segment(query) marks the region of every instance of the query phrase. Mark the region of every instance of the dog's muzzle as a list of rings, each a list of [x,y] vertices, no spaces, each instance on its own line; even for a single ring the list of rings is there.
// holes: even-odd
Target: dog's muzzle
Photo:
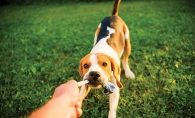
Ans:
[[[96,87],[101,86],[102,81],[101,78],[101,74],[99,72],[95,71],[90,71],[92,72],[89,72],[88,76],[85,77],[84,80],[88,80],[90,82],[88,84],[93,87]]]

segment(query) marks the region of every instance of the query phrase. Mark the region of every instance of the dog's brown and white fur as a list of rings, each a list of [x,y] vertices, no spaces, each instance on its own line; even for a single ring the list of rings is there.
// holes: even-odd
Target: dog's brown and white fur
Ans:
[[[120,59],[123,54],[123,58],[122,62],[126,77],[131,78],[135,78],[135,76],[131,70],[130,70],[128,62],[128,58],[131,52],[131,49],[129,32],[128,28],[124,21],[118,16],[118,12],[119,8],[120,0],[115,0],[113,11],[111,16],[105,17],[99,25],[95,33],[94,44],[94,45],[90,53],[85,56],[85,57],[81,59],[79,69],[79,73],[83,79],[84,80],[88,80],[91,82],[90,83],[82,86],[80,93],[82,99],[84,99],[90,90],[91,88],[96,87],[96,88],[105,87],[107,82],[109,82],[113,83],[116,87],[113,92],[114,93],[110,94],[109,100],[110,108],[108,117],[111,118],[115,118],[116,116],[116,111],[118,104],[119,96],[119,89],[123,87],[123,86],[120,81],[120,75],[121,71],[120,66]]]

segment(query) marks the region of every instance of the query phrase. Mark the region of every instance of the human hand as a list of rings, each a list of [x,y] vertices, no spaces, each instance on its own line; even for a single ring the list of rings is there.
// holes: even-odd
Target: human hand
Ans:
[[[61,85],[56,88],[54,93],[52,99],[58,99],[59,104],[63,104],[65,105],[67,110],[66,109],[66,114],[63,114],[67,117],[65,118],[73,118],[80,117],[82,114],[82,108],[81,110],[82,105],[79,93],[79,91],[77,83],[75,80],[71,80],[66,83]]]
[[[75,80],[71,80],[66,83],[59,86],[55,89],[52,99],[50,100],[43,106],[39,109],[34,112],[30,117],[31,118],[76,118],[81,116],[82,114],[82,110],[81,108],[82,104],[80,99],[79,90],[77,83]]]

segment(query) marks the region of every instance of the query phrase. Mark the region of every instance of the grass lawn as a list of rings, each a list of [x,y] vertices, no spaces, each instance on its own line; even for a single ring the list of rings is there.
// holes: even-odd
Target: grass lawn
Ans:
[[[93,43],[94,33],[99,23],[106,15],[110,15],[112,10],[113,2],[107,2],[105,3],[87,3],[65,4],[61,5],[55,4],[37,4],[25,6],[8,6],[0,7],[0,101],[0,110],[2,118],[23,118],[42,105],[50,99],[55,88],[59,85],[73,79],[79,81],[82,79],[78,73],[78,66],[81,58],[90,52]],[[166,1],[134,1],[130,2],[124,1],[121,2],[119,14],[127,24],[131,32],[132,55],[129,59],[131,69],[136,75],[135,81],[125,78],[123,69],[121,80],[124,86],[120,93],[121,96],[117,110],[117,114],[118,118],[134,118],[138,117],[143,118],[174,118],[183,117],[190,118],[195,117],[195,6],[193,2],[187,1],[176,1],[168,0]],[[83,106],[83,114],[82,118],[106,118],[109,110],[108,100],[108,96],[102,94],[101,90],[92,90],[84,101]]]

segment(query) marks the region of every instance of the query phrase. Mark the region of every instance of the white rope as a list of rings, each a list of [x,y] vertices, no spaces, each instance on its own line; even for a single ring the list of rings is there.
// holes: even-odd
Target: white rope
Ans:
[[[78,86],[81,86],[90,82],[88,80],[84,80],[84,81],[77,82]]]

